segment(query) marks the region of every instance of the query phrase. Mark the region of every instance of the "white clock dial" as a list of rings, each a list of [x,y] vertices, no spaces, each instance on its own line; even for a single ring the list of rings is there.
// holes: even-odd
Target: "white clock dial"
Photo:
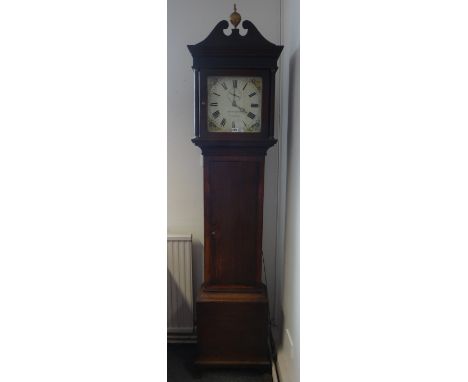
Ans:
[[[262,93],[262,77],[232,76],[211,76],[207,78],[207,109],[208,113],[207,118],[208,130],[210,132],[259,133],[261,129]]]

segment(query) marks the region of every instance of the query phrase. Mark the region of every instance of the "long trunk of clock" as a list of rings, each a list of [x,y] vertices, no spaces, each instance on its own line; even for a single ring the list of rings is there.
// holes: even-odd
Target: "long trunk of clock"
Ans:
[[[204,282],[197,297],[197,323],[199,354],[195,363],[200,366],[270,367],[268,348],[268,303],[266,289],[262,282],[262,242],[265,148],[250,148],[240,147],[229,149],[225,147],[218,149],[214,145],[203,149],[204,165],[204,242]]]
[[[214,287],[231,288],[260,288],[261,278],[262,227],[263,221],[263,186],[264,156],[248,156],[210,155],[204,157],[204,172],[205,254],[204,279],[206,288]]]

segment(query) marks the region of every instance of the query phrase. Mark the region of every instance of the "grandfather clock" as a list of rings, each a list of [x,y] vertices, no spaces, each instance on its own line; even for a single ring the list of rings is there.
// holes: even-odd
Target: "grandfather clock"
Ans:
[[[242,36],[237,28],[241,18],[235,7],[231,17],[232,29],[228,31],[228,21],[220,21],[204,41],[187,47],[193,58],[193,67],[195,78],[195,137],[191,141],[201,149],[203,157],[204,181],[204,282],[197,297],[197,324],[199,351],[196,363],[200,366],[269,366],[268,335],[268,302],[265,286],[262,282],[262,241],[264,174],[264,163],[267,150],[275,144],[274,131],[275,76],[278,58],[283,48],[266,40],[249,20],[243,21],[241,26],[248,31]]]

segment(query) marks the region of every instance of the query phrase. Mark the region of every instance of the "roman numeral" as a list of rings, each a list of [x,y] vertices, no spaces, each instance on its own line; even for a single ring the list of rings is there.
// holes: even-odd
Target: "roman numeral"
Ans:
[[[258,104],[251,104],[251,107],[254,108],[258,108]]]
[[[250,94],[249,93],[249,97],[253,97],[256,93],[257,92],[254,92]]]
[[[222,86],[225,90],[227,90],[227,86],[223,81]]]
[[[247,126],[244,120],[242,120],[243,123],[246,128]]]
[[[220,124],[222,124],[220,125],[224,127],[226,123],[226,119],[224,118],[223,118]]]
[[[245,90],[246,86],[247,86],[248,82],[246,82],[242,90]]]
[[[254,114],[250,112],[246,115],[250,118],[253,119],[255,118],[255,114]]]
[[[218,103],[216,102],[212,102],[214,103],[210,103],[210,106],[218,106]]]
[[[217,93],[213,92],[214,95],[219,96],[221,96]]]
[[[237,88],[237,80],[233,80],[233,88]]]
[[[232,128],[234,131],[235,127],[235,123],[236,122],[232,121]]]
[[[220,113],[218,109],[217,112],[216,110],[213,114],[212,112],[212,115],[215,119],[219,117]]]

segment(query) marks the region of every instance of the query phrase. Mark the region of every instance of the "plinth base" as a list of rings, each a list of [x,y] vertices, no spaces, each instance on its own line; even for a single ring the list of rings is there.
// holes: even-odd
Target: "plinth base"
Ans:
[[[268,348],[268,306],[266,293],[264,289],[254,292],[217,292],[207,291],[202,288],[197,299],[198,356],[194,364],[201,367],[244,367],[267,368],[271,367]]]

